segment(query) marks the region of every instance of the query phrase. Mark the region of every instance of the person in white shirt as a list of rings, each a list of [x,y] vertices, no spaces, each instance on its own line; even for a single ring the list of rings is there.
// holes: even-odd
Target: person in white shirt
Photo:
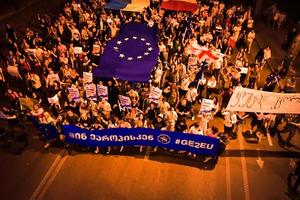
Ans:
[[[179,90],[180,97],[181,97],[185,96],[189,88],[188,87],[191,82],[189,75],[190,74],[186,74],[181,81],[180,87]]]
[[[217,86],[217,82],[215,77],[212,75],[211,76],[207,81],[207,94],[206,98],[210,98],[209,97],[215,90]]]
[[[271,59],[271,50],[269,46],[267,46],[263,51],[264,54],[263,59],[261,64],[261,68],[262,70],[266,62],[270,59]]]
[[[248,54],[250,54],[252,45],[253,43],[254,38],[255,40],[255,31],[253,30],[249,32],[247,36],[247,48]]]
[[[194,105],[197,99],[198,95],[197,89],[196,88],[194,84],[191,84],[191,85],[188,90],[186,94],[186,98],[188,102],[189,102],[193,105]]]
[[[222,113],[222,114],[224,117],[224,134],[226,134],[232,139],[236,139],[237,136],[236,133],[233,132],[234,125],[237,121],[237,117],[235,113],[231,111],[227,111],[225,109]]]

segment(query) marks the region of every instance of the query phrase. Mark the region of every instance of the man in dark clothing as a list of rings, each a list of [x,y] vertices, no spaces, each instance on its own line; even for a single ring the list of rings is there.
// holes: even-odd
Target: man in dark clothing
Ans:
[[[263,88],[263,91],[266,91],[273,92],[277,84],[279,87],[280,75],[277,69],[276,70],[267,76],[266,81]]]
[[[297,36],[297,32],[296,28],[293,28],[292,30],[287,33],[287,37],[286,41],[282,44],[282,49],[287,50],[291,47],[292,42],[293,42],[295,37]]]
[[[289,147],[293,145],[290,142],[296,133],[298,129],[299,132],[300,122],[300,115],[287,115],[286,119],[287,123],[287,124],[283,130],[278,133],[279,142],[285,146]],[[282,138],[281,134],[288,132],[289,134],[286,140],[284,141]]]
[[[161,130],[161,129],[166,127],[166,123],[162,114],[159,114],[156,118],[156,119],[154,123],[155,130],[156,129]]]
[[[289,54],[285,56],[282,62],[282,67],[280,71],[281,76],[284,77],[286,76],[289,70],[289,68],[293,59],[293,54],[291,51]]]
[[[288,180],[288,186],[290,190],[291,188],[291,192],[294,194],[297,194],[297,190],[300,184],[300,159],[297,163],[296,161],[296,165],[294,170],[289,174],[287,178]],[[293,176],[296,176],[296,180],[293,186],[291,183],[291,180]]]
[[[79,118],[77,114],[73,113],[73,111],[71,110],[69,110],[67,111],[66,122],[71,125],[76,125],[78,122]]]

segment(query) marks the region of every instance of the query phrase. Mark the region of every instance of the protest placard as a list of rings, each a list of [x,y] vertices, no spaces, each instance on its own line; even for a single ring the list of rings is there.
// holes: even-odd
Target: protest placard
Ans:
[[[162,92],[163,91],[159,88],[157,87],[153,87],[150,89],[149,98],[150,100],[156,102],[158,102],[159,98],[160,99]]]
[[[247,74],[248,72],[248,68],[244,67],[239,68],[240,70],[240,72],[238,73],[243,74]]]
[[[200,112],[201,113],[205,112],[209,112],[212,111],[213,105],[213,100],[209,99],[207,99],[203,98],[201,103]]]
[[[99,98],[103,98],[107,100],[108,100],[108,90],[107,86],[97,85],[97,90],[98,96]]]
[[[58,95],[57,97],[57,93],[55,96],[48,98],[49,105],[50,104],[56,104],[59,100]]]
[[[274,113],[296,114],[300,114],[300,93],[280,93],[268,92],[257,90],[240,87],[236,87],[231,97],[226,109],[228,110],[235,111],[251,112]]]
[[[83,81],[85,84],[90,83],[94,82],[93,81],[93,74],[89,72],[83,72]]]
[[[80,101],[80,97],[79,90],[77,88],[69,87],[68,90],[71,100],[76,101],[74,102],[79,102]]]
[[[82,47],[74,47],[74,53],[77,54],[81,54],[82,52]]]
[[[89,84],[87,85],[86,86],[86,95],[87,99],[96,101],[97,99],[96,89],[96,85],[94,84]]]
[[[131,101],[129,97],[120,95],[118,96],[119,98],[119,104],[121,108],[121,109],[130,108],[131,108]]]

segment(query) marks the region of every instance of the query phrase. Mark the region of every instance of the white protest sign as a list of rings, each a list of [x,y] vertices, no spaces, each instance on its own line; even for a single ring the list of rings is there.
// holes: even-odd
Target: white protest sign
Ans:
[[[97,100],[96,91],[96,85],[94,84],[88,84],[90,85],[86,85],[86,95],[87,99],[92,100]]]
[[[242,67],[241,66],[240,71],[241,69],[240,74],[247,74],[248,72],[248,68],[244,67]]]
[[[236,87],[231,97],[226,109],[228,110],[235,111],[253,112],[272,113],[298,114],[300,114],[300,93],[291,93],[287,94],[281,93],[268,92],[257,90],[240,87]]]
[[[51,80],[56,81],[60,82],[60,79],[58,74],[50,74],[48,75],[49,79],[53,79]]]
[[[119,102],[121,109],[127,108],[131,108],[131,101],[129,97],[120,95],[118,96],[119,98]]]
[[[200,113],[205,112],[210,112],[212,110],[213,106],[213,100],[209,99],[207,99],[203,98],[201,104],[200,111],[199,111]]]
[[[107,100],[108,100],[108,90],[107,86],[97,85],[97,90],[98,96],[99,98],[103,98]]]
[[[89,72],[83,72],[83,82],[86,83],[92,83],[93,81],[93,74]]]
[[[154,101],[158,101],[161,96],[162,92],[163,91],[159,88],[157,87],[153,87],[150,89],[149,98],[150,100]]]
[[[81,54],[82,52],[82,47],[74,47],[74,53],[77,54]]]
[[[58,96],[57,95],[57,94],[53,97],[48,98],[49,105],[50,104],[56,104],[59,100]]]
[[[69,88],[68,89],[68,90],[71,100],[76,101],[74,102],[79,102],[80,101],[80,97],[79,90],[76,88],[71,87]]]

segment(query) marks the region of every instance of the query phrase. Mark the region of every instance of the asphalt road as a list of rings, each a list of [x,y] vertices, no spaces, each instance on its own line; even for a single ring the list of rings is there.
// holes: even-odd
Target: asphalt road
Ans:
[[[43,144],[38,138],[37,133],[30,124],[26,124],[30,146],[20,155],[13,155],[13,147],[9,149],[1,149],[0,154],[1,161],[0,170],[0,185],[1,199],[9,200],[42,199],[48,200],[57,199],[70,200],[74,199],[125,200],[155,200],[174,199],[183,200],[220,199],[233,200],[237,199],[254,200],[280,200],[289,199],[285,193],[287,189],[286,178],[289,171],[289,159],[300,157],[300,142],[298,134],[293,141],[296,147],[286,150],[277,145],[277,138],[263,137],[258,145],[246,143],[241,135],[241,131],[250,128],[249,119],[238,134],[238,139],[230,141],[226,151],[219,159],[215,166],[210,160],[204,163],[202,158],[194,158],[184,155],[180,155],[163,150],[156,153],[145,150],[141,153],[136,149],[128,148],[121,154],[116,151],[111,155],[74,152],[71,156],[65,150],[58,148],[52,148],[48,151],[42,150]],[[220,127],[221,119],[217,119],[210,123]]]

